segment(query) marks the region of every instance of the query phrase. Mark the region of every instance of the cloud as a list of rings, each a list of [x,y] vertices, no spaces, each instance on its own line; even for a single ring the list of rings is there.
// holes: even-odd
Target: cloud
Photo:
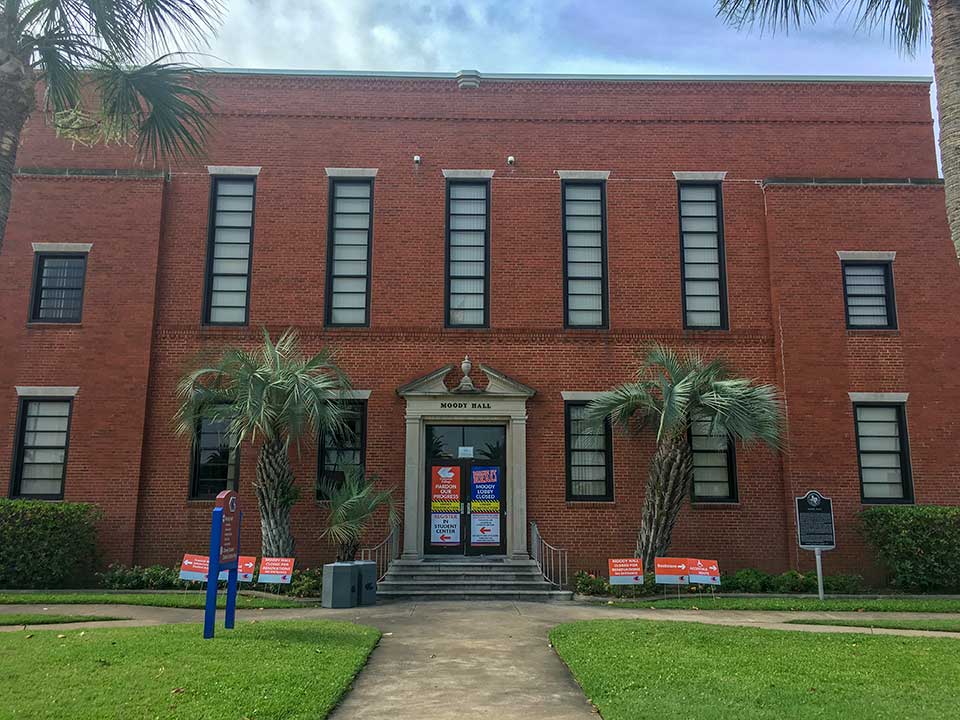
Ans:
[[[923,47],[916,58],[900,57],[884,38],[855,32],[849,19],[827,20],[802,32],[772,36],[729,28],[715,17],[712,0],[659,1],[481,0],[228,0],[224,24],[212,48],[215,65],[310,69],[449,71],[472,67],[484,72],[638,73],[924,74],[932,72],[928,49]]]

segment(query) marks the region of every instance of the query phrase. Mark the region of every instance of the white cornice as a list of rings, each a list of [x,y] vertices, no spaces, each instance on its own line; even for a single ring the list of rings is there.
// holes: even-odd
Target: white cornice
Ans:
[[[217,166],[209,165],[207,168],[209,175],[228,176],[232,175],[237,176],[258,176],[261,171],[261,166]]]
[[[31,244],[34,252],[43,253],[88,253],[92,248],[92,243],[78,243],[54,242],[46,243],[36,242]]]
[[[611,171],[603,170],[555,170],[555,172],[561,179],[568,180],[608,180]]]
[[[328,177],[376,177],[378,172],[378,168],[345,168],[328,167],[324,169]]]
[[[896,392],[849,392],[848,394],[851,401],[855,403],[906,403],[910,393]]]
[[[18,396],[25,397],[72,397],[76,395],[79,389],[79,386],[15,386],[16,391]]]
[[[444,178],[455,179],[489,179],[493,177],[495,172],[494,170],[476,169],[443,169],[442,171]]]
[[[893,261],[896,256],[896,251],[842,251],[838,250],[837,255],[842,260],[880,261]]]

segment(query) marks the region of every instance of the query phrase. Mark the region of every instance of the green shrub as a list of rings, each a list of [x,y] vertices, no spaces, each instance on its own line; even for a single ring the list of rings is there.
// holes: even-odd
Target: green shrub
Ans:
[[[80,587],[91,583],[97,562],[97,522],[101,513],[96,506],[90,504],[0,499],[0,588],[49,588]]]
[[[112,563],[105,572],[99,574],[98,578],[101,586],[108,589],[121,590],[159,590],[182,589],[188,588],[190,584],[179,579],[179,567],[170,567],[159,565],[144,567],[136,566],[130,567]]]
[[[890,572],[892,585],[901,589],[915,591],[960,589],[960,508],[928,505],[900,505],[869,508],[861,513],[865,537],[875,550],[879,560]]]
[[[322,594],[322,568],[311,569],[307,568],[301,571],[295,570],[291,579],[291,583],[289,586],[288,594],[294,597],[320,597]]]
[[[767,573],[756,569],[747,568],[736,571],[732,576],[725,576],[721,578],[721,588],[726,592],[760,593],[771,592],[773,585],[773,577]]]
[[[651,572],[644,575],[644,584],[630,585],[610,585],[606,576],[598,575],[579,570],[574,577],[574,592],[584,595],[621,597],[633,597],[652,594],[656,592],[657,588],[654,581],[654,576]]]
[[[864,592],[866,588],[862,577],[858,575],[844,575],[839,574],[824,576],[824,588],[826,593],[833,594],[856,594]],[[814,583],[816,583],[816,576],[814,572],[813,577]]]
[[[818,591],[817,578],[816,573],[805,575],[795,570],[790,570],[772,578],[773,582],[772,587],[773,591],[777,593],[809,593]]]

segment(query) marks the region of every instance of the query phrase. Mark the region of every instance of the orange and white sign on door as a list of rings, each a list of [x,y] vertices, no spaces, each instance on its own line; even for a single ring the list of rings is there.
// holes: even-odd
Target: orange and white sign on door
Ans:
[[[642,562],[639,558],[626,558],[614,559],[608,559],[609,581],[610,585],[623,584],[642,584],[644,580]]]
[[[460,484],[460,466],[432,466],[431,503],[459,503],[461,499]],[[437,507],[436,510],[447,509]]]
[[[689,567],[688,571],[690,582],[702,584],[720,585],[720,579],[719,566],[717,560],[712,560],[693,558],[689,558],[688,563]]]
[[[689,558],[671,558],[667,557],[663,558],[659,557],[655,559],[655,582],[658,584],[665,584],[684,585],[688,584],[688,576]]]

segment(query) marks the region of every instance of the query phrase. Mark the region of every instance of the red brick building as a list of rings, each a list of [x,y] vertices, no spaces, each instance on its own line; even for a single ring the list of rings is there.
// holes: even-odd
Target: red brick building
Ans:
[[[545,540],[569,550],[573,568],[603,568],[606,557],[632,554],[651,438],[583,435],[578,403],[632,375],[638,348],[651,339],[728,358],[742,373],[783,388],[789,424],[787,453],[698,442],[698,483],[675,534],[674,551],[772,571],[810,565],[797,548],[792,498],[814,487],[835,498],[838,548],[824,557],[827,571],[862,571],[870,559],[856,528],[856,514],[873,502],[957,503],[959,387],[952,371],[960,351],[960,275],[946,225],[926,79],[529,77],[220,71],[207,80],[219,103],[206,159],[158,171],[139,165],[126,147],[80,148],[56,139],[38,115],[25,131],[6,240],[0,256],[0,464],[11,468],[10,496],[95,502],[104,508],[101,538],[106,560],[173,564],[184,551],[203,551],[213,493],[234,482],[247,508],[246,543],[259,541],[253,492],[255,449],[245,445],[237,458],[217,454],[217,428],[205,427],[200,460],[173,430],[176,380],[201,354],[297,326],[307,351],[333,346],[352,379],[361,416],[356,440],[307,447],[293,460],[302,494],[293,514],[300,559],[314,565],[333,553],[319,536],[324,509],[314,498],[319,456],[358,459],[395,489],[404,507],[403,551],[408,558],[434,552],[527,554],[528,523],[535,520]],[[447,505],[437,464],[459,470],[464,491],[475,466],[486,480],[486,544],[476,542],[479,524]],[[465,354],[472,359],[476,393],[456,393]]]

